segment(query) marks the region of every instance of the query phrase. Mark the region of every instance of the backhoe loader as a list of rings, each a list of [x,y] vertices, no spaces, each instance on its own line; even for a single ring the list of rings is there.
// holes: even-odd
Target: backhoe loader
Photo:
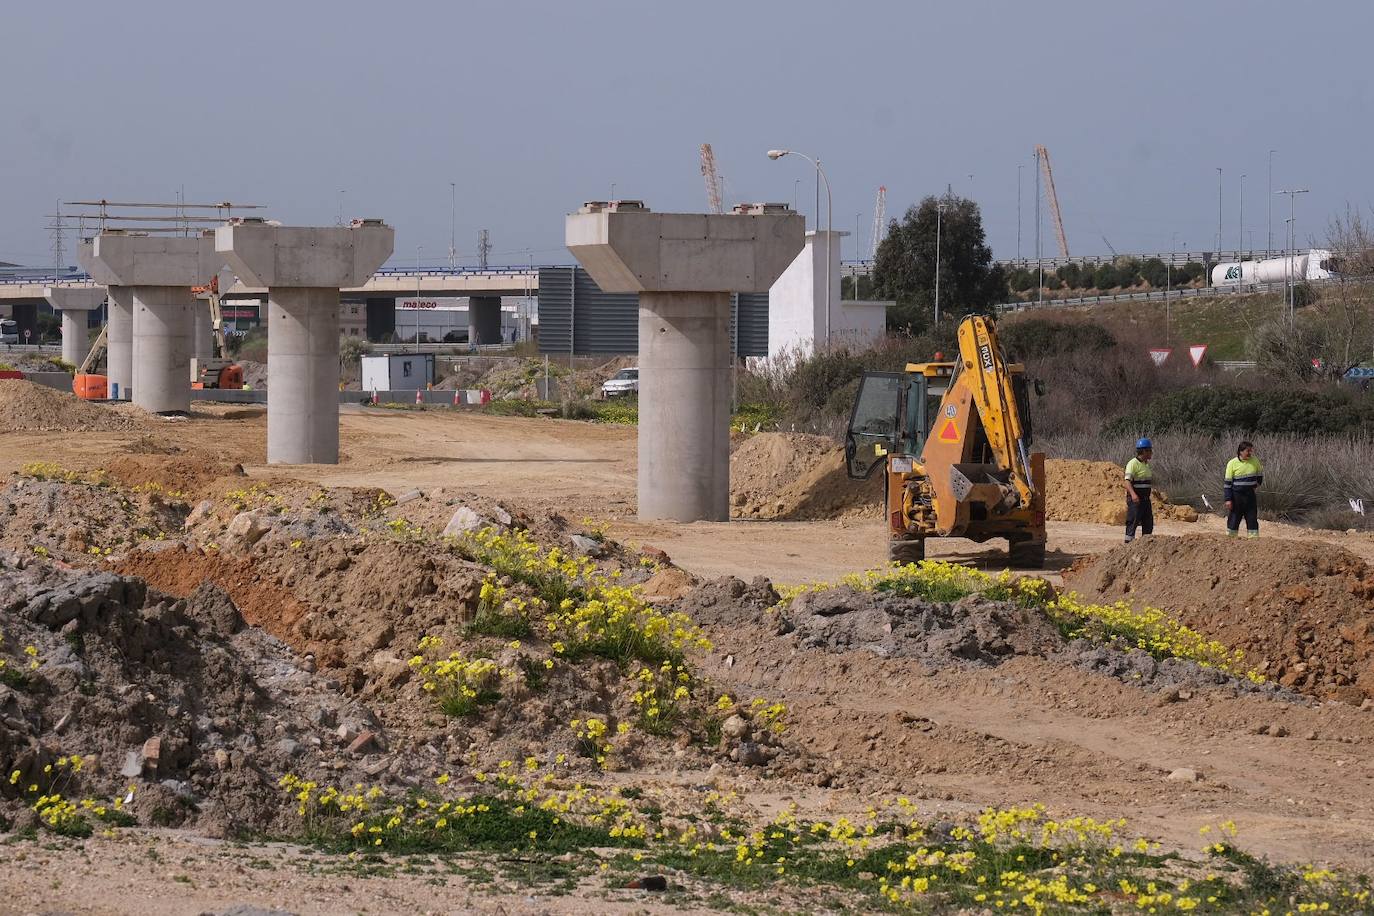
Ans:
[[[1012,566],[1042,569],[1046,556],[1044,453],[1030,453],[1032,434],[1029,406],[1029,385],[1022,365],[1007,363],[999,346],[993,320],[980,316],[967,316],[958,327],[958,361],[907,364],[904,372],[867,372],[863,375],[846,436],[847,472],[852,479],[868,479],[881,464],[885,470],[885,506],[889,538],[889,558],[902,564],[924,560],[927,537],[960,537],[979,542],[1006,537]]]

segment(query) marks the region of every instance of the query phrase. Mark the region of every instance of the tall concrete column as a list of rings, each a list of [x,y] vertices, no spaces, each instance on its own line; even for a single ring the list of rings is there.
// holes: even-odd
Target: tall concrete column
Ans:
[[[216,248],[245,283],[268,288],[268,463],[338,463],[339,288],[361,286],[392,254],[395,231],[378,220],[355,220],[348,228],[276,227],[260,220],[237,219],[216,231]]]
[[[107,366],[108,388],[111,399],[128,400],[131,396],[133,373],[133,317],[134,305],[132,288],[112,284],[107,289],[108,310],[107,331]]]
[[[165,413],[189,411],[191,396],[189,369],[191,352],[192,316],[195,301],[187,288],[159,286],[137,286],[133,288],[134,315],[132,349],[134,402],[148,411]]]
[[[62,359],[78,368],[88,355],[90,347],[88,328],[89,322],[89,312],[99,307],[105,300],[105,289],[98,286],[76,287],[44,287],[45,298],[61,316],[62,336]]]
[[[108,306],[106,332],[108,392],[111,399],[129,400],[132,385],[133,368],[133,293],[130,287],[119,285],[117,277],[93,256],[94,240],[80,242],[76,252],[78,262],[95,281],[106,288]]]
[[[470,297],[468,314],[469,330],[469,342],[473,344],[489,345],[502,343],[501,328],[501,297]]]
[[[640,520],[723,521],[729,518],[730,292],[765,292],[803,247],[804,219],[782,204],[742,205],[729,215],[654,214],[633,200],[589,204],[566,219],[567,246],[604,292],[639,292],[639,343],[638,512]]]
[[[190,404],[190,360],[192,349],[192,313],[195,303],[190,287],[204,284],[217,274],[224,261],[215,251],[213,237],[208,233],[195,237],[155,237],[109,229],[93,238],[88,254],[77,255],[89,259],[93,276],[106,279],[116,286],[128,287],[132,305],[131,372],[132,398],[135,404],[149,411],[163,413],[188,411]]]

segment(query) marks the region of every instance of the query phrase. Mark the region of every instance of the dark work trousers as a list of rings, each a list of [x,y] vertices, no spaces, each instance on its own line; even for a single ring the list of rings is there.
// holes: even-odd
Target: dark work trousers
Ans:
[[[1258,531],[1257,504],[1257,494],[1254,488],[1242,488],[1238,487],[1233,489],[1231,504],[1227,519],[1227,527],[1230,532],[1237,532],[1243,518],[1248,532],[1255,535]]]
[[[1137,525],[1143,535],[1151,535],[1153,531],[1153,514],[1150,489],[1136,489],[1135,493],[1139,496],[1139,503],[1127,497],[1127,510],[1125,534],[1125,539],[1128,543],[1135,538]]]

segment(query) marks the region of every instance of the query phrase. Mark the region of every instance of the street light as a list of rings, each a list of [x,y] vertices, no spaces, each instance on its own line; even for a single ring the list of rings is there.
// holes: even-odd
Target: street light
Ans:
[[[1017,258],[1019,263],[1022,252],[1022,176],[1023,165],[1018,163],[1017,168]]]
[[[1237,242],[1238,248],[1238,261],[1243,260],[1239,255],[1240,250],[1244,245],[1243,199],[1244,180],[1247,176],[1243,173],[1240,177],[1239,181],[1238,202],[1238,223],[1239,229]]]
[[[420,354],[420,314],[422,310],[420,307],[421,293],[421,266],[420,268],[422,246],[416,245],[416,306],[415,310],[416,314],[415,331],[415,353]]]
[[[449,249],[449,265],[450,271],[454,270],[456,266],[456,182],[450,182],[451,194],[451,237]]]
[[[1270,149],[1268,152],[1268,184],[1267,233],[1268,231],[1267,240],[1266,257],[1272,256],[1272,208],[1273,190],[1272,185],[1273,157],[1276,150]]]
[[[1295,199],[1297,194],[1308,193],[1308,189],[1296,188],[1275,191],[1274,194],[1287,194],[1290,198],[1289,239],[1286,273],[1290,326],[1295,322],[1295,279],[1294,265],[1296,241]]]
[[[1217,166],[1218,178],[1218,221],[1217,244],[1216,248],[1218,261],[1220,261],[1223,241],[1223,222],[1222,181],[1223,169]]]
[[[818,178],[817,201],[817,227],[819,231],[819,182],[824,182],[826,191],[827,213],[825,264],[825,347],[828,352],[830,345],[831,315],[831,254],[830,250],[832,227],[832,195],[830,185],[819,160],[796,151],[779,149],[772,149],[767,152],[769,160],[777,160],[788,155],[796,155],[812,163],[816,170]]]

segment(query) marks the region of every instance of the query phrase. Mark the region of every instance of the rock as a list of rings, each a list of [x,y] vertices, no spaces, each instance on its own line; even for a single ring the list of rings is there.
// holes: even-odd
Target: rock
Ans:
[[[386,647],[390,645],[394,637],[394,628],[390,623],[366,636],[366,643],[368,648],[374,650],[378,650]]]
[[[301,745],[296,741],[290,738],[283,738],[278,741],[274,747],[275,752],[280,755],[287,758],[293,758],[297,756],[301,753]]]
[[[230,764],[230,753],[223,748],[219,748],[214,751],[214,760],[216,768],[221,771],[229,768]]]
[[[751,731],[748,722],[742,717],[738,715],[732,715],[726,719],[722,725],[722,734],[727,737],[733,739],[746,739]]]
[[[509,511],[499,505],[494,508],[492,513],[494,521],[504,527],[510,527],[513,522],[513,518]]]
[[[213,509],[213,502],[207,499],[200,502],[194,507],[188,515],[184,523],[184,527],[187,531],[193,528],[207,517]]]
[[[338,726],[336,733],[338,739],[341,744],[350,745],[359,734],[358,730],[347,723],[343,723]]]
[[[583,535],[573,534],[570,539],[573,548],[578,554],[590,557],[600,557],[604,552],[604,545],[598,540]]]
[[[267,909],[249,904],[236,904],[225,909],[216,911],[207,910],[199,912],[199,916],[296,916],[290,911],[275,909]]]
[[[640,889],[652,891],[666,891],[667,887],[667,882],[666,877],[659,875],[648,875],[638,877],[629,882],[626,887],[632,889]]]
[[[1268,733],[1271,737],[1279,738],[1288,736],[1290,732],[1284,725],[1276,723],[1269,726]]]
[[[641,587],[642,596],[650,602],[675,600],[689,594],[697,585],[699,580],[691,574],[675,566],[664,566],[650,576]]]
[[[731,752],[731,759],[745,766],[764,766],[770,759],[765,749],[756,743],[748,741],[743,741]]]
[[[141,751],[142,766],[155,774],[160,762],[162,746],[162,741],[160,737],[154,736],[145,741]]]
[[[400,506],[419,499],[424,495],[419,489],[410,489],[396,497],[396,504]]]
[[[256,512],[241,512],[230,522],[226,530],[226,535],[231,539],[240,543],[246,547],[250,547],[266,534],[267,528],[263,523],[262,519]]]
[[[457,536],[474,531],[486,526],[486,522],[475,511],[468,507],[462,505],[452,515],[443,532],[443,536]]]
[[[640,555],[656,563],[663,565],[670,565],[672,562],[668,554],[662,549],[655,547],[646,545],[640,551]]]
[[[1196,769],[1185,767],[1175,769],[1168,774],[1167,780],[1175,782],[1186,782],[1193,783],[1198,782],[1201,777]]]
[[[360,733],[349,745],[347,749],[350,754],[361,755],[381,749],[378,737],[373,731],[367,730]]]

